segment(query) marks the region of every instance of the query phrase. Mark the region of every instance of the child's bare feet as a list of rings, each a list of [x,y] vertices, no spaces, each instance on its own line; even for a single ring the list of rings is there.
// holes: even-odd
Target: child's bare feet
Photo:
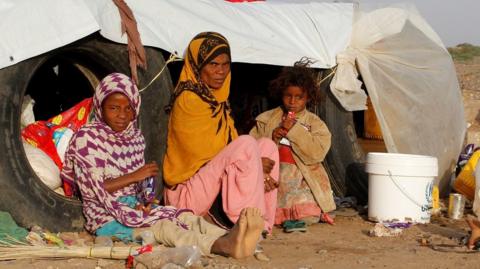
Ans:
[[[263,229],[264,223],[260,210],[256,208],[247,208],[243,209],[237,222],[228,234],[216,240],[212,248],[212,252],[215,253],[227,255],[236,258],[244,258],[253,255],[257,243]]]
[[[471,216],[467,216],[466,221],[469,226],[471,230],[471,234],[467,244],[467,246],[469,249],[473,249],[477,240],[480,239],[480,221],[474,217],[470,215]]]

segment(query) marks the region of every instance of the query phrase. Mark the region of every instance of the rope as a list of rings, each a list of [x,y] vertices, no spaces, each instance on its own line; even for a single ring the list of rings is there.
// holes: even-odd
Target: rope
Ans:
[[[332,69],[332,72],[331,72],[318,83],[318,85],[321,85],[323,82],[336,73],[336,70],[338,65],[336,66]]]
[[[172,62],[178,61],[182,61],[183,59],[172,53],[169,57],[165,64],[162,68],[154,77],[146,86],[139,90],[140,93],[147,89],[154,81],[158,79],[158,78],[163,72],[168,64]],[[334,67],[330,73],[319,82],[319,85],[336,73],[337,66]]]
[[[159,72],[153,78],[146,86],[139,90],[140,94],[142,92],[150,86],[163,72],[168,64],[175,61],[182,61],[182,58],[178,57],[177,55],[172,53],[169,57],[165,64]]]

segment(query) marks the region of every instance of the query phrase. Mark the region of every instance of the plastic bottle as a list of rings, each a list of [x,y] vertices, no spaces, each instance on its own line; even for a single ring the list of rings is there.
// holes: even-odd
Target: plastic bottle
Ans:
[[[156,239],[155,241],[154,233],[152,231],[148,230],[144,231],[143,230],[140,234],[140,236],[142,240],[142,245],[144,245],[144,246],[149,244],[152,245],[156,245],[157,243]]]
[[[152,202],[154,200],[155,196],[155,177],[149,177],[144,180],[138,183],[137,186],[137,198],[141,203],[145,205]]]
[[[164,249],[157,249],[151,252],[142,254],[136,257],[135,258],[136,268],[142,268],[142,264],[145,268],[154,269],[161,269],[165,265],[169,264],[173,264],[181,266],[187,268],[194,265],[198,265],[200,263],[201,253],[200,249],[196,246],[182,246],[180,247]]]

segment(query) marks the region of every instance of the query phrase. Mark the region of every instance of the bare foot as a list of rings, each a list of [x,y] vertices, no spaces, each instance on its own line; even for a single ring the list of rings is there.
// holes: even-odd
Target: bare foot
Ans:
[[[244,258],[253,255],[257,243],[263,229],[264,222],[259,209],[253,208],[247,208],[243,209],[237,222],[227,235],[221,237],[215,241],[212,247],[212,253],[222,254],[236,258]]]
[[[265,222],[262,216],[260,209],[256,208],[247,208],[246,214],[248,227],[247,232],[245,235],[245,252],[250,254],[248,255],[253,255],[256,248],[256,246],[259,241],[261,234],[263,231]]]
[[[475,218],[476,217],[468,216],[466,219],[466,221],[469,226],[471,230],[471,234],[467,244],[467,246],[469,249],[473,249],[477,240],[480,239],[480,221]]]

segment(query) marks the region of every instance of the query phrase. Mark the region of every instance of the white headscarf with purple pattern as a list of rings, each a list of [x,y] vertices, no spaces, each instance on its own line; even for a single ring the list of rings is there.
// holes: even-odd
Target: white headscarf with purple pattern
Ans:
[[[118,73],[112,73],[104,78],[96,88],[93,102],[95,117],[95,121],[80,128],[71,141],[65,156],[65,162],[61,174],[62,179],[76,184],[80,191],[83,203],[83,212],[86,218],[85,228],[92,233],[106,223],[115,220],[128,227],[142,227],[149,226],[160,219],[169,219],[181,226],[186,227],[175,218],[186,210],[177,210],[171,207],[157,207],[148,214],[131,208],[124,204],[117,201],[119,197],[127,195],[135,195],[135,183],[109,194],[104,188],[104,181],[113,179],[137,170],[145,164],[144,154],[145,146],[145,140],[140,130],[135,126],[140,110],[141,101],[138,89],[131,79],[126,75]],[[102,102],[113,93],[122,93],[128,98],[135,113],[134,119],[123,132],[114,132],[104,121],[102,115]]]

